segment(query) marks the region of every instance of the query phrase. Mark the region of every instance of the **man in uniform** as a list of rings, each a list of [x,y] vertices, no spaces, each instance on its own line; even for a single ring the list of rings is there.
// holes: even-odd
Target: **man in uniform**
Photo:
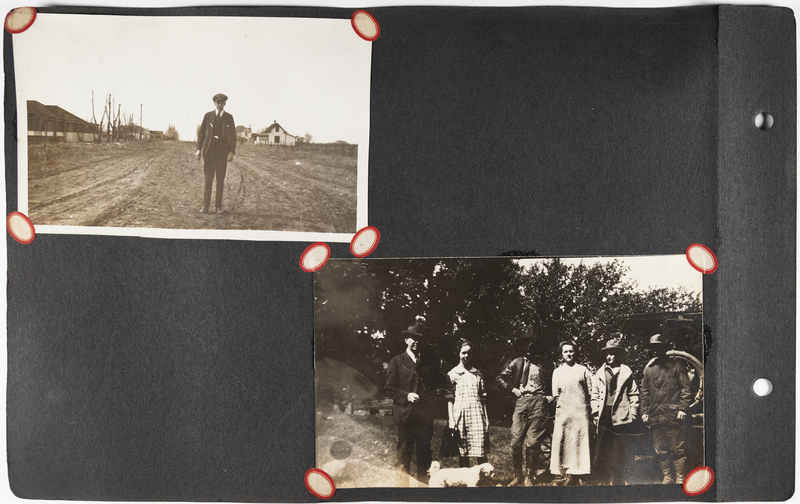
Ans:
[[[216,176],[216,188],[215,211],[222,213],[222,200],[227,163],[233,159],[236,146],[236,136],[234,120],[231,114],[223,111],[228,98],[225,94],[216,94],[213,98],[215,110],[206,113],[202,121],[198,134],[196,157],[200,160],[201,152],[204,159],[205,185],[203,206],[199,212],[208,214],[211,200],[212,185]]]
[[[398,427],[397,456],[405,472],[410,474],[410,469],[412,454],[416,448],[416,476],[418,481],[426,483],[432,459],[431,444],[437,391],[440,384],[436,374],[423,360],[427,349],[426,336],[422,334],[420,325],[417,322],[401,333],[407,348],[403,353],[392,358],[388,364],[384,391],[387,397],[392,398],[394,405],[394,414]]]
[[[543,439],[546,433],[548,404],[554,399],[550,394],[552,370],[544,357],[537,355],[537,346],[535,342],[528,344],[526,354],[511,361],[497,378],[499,384],[513,395],[515,403],[515,409],[512,417],[511,436],[512,461],[514,469],[514,478],[508,486],[532,486],[536,481],[538,469],[546,469],[539,456]],[[523,475],[523,444],[527,473]]]
[[[682,484],[687,472],[685,450],[685,445],[687,438],[685,430],[687,414],[692,398],[691,386],[685,366],[680,362],[667,356],[668,345],[661,333],[650,337],[650,346],[657,352],[657,357],[650,361],[644,370],[640,397],[642,420],[650,426],[657,458],[663,477],[662,484]]]

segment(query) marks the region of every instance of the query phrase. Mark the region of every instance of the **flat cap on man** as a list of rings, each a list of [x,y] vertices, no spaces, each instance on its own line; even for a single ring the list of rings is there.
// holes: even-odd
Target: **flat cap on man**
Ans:
[[[213,96],[213,102],[222,101],[226,101],[229,99],[228,98],[225,94],[219,93]]]

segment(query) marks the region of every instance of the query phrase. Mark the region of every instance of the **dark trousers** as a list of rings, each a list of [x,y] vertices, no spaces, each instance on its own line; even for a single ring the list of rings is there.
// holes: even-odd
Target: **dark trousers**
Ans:
[[[433,436],[433,421],[422,419],[418,417],[410,416],[406,421],[398,425],[398,436],[397,455],[405,471],[410,474],[410,467],[412,455],[416,447],[416,469],[417,479],[424,482],[432,461],[431,441]]]
[[[522,396],[516,399],[515,409],[512,418],[511,434],[512,438],[512,460],[516,477],[522,476],[523,444],[528,473],[533,477],[537,476],[535,470],[543,465],[538,458],[541,451],[541,444],[546,431],[547,419],[547,403],[545,397],[541,394]]]
[[[624,478],[622,472],[624,465],[624,443],[622,435],[626,430],[624,426],[614,426],[612,420],[612,412],[610,407],[605,407],[601,413],[594,458],[594,467],[598,477],[603,479],[606,483],[613,484],[624,484]]]
[[[215,204],[217,208],[222,208],[222,199],[224,187],[224,182],[227,166],[227,155],[222,148],[216,149],[212,145],[204,157],[205,186],[204,197],[204,207],[209,207],[211,198],[212,186],[216,175],[216,195]]]
[[[652,427],[652,434],[656,458],[662,471],[664,478],[664,482],[675,482],[682,483],[686,473],[685,443],[686,435],[683,424],[663,424]]]

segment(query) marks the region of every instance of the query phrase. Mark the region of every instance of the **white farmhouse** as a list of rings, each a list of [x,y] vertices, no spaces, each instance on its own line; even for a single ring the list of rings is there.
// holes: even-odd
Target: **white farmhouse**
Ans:
[[[274,123],[263,132],[258,134],[252,134],[256,144],[280,145],[293,146],[298,142],[298,137],[289,133],[274,120]]]

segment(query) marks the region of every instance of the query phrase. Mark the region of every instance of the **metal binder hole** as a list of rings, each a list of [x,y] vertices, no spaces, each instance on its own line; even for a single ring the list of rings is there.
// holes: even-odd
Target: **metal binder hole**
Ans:
[[[767,130],[771,128],[774,123],[774,119],[772,115],[766,112],[762,112],[755,116],[754,122],[756,127],[763,130]]]
[[[767,396],[772,392],[773,388],[772,383],[768,379],[760,378],[755,381],[753,385],[753,389],[755,393],[759,396],[763,397]]]

